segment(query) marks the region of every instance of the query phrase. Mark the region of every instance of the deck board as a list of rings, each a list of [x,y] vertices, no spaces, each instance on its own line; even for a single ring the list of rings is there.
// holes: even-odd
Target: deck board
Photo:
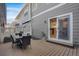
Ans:
[[[63,47],[59,47],[59,50],[58,48],[56,52],[51,55],[55,56],[59,56],[57,55],[59,54]]]
[[[58,46],[55,50],[51,55],[52,56],[56,55],[60,50],[61,48],[61,46]]]
[[[58,53],[55,55],[58,56],[63,52],[64,48],[63,46]]]
[[[47,42],[44,40],[32,40],[31,44],[31,48],[29,47],[24,50],[16,48],[17,47],[12,48],[11,45],[11,43],[1,44],[0,45],[0,56],[79,56],[79,48],[75,47],[77,48],[71,48],[66,46],[53,43]]]
[[[77,49],[75,47],[73,50],[73,56],[76,56],[77,54]]]
[[[54,47],[52,51],[49,52],[51,53],[47,54],[50,56],[52,54],[57,50],[58,44],[55,48]]]
[[[77,56],[79,56],[79,48],[77,48]]]
[[[74,49],[70,48],[68,56],[72,56],[73,52],[73,50]]]
[[[69,52],[69,48],[68,47],[65,51],[64,56],[67,56]]]
[[[55,48],[55,44],[54,46],[49,47],[46,51],[41,53],[40,56],[42,55],[46,55],[45,56],[49,54],[47,53],[49,53]],[[47,47],[48,47],[48,46],[47,45]]]
[[[60,54],[60,56],[63,56],[67,48],[65,46],[63,50]]]

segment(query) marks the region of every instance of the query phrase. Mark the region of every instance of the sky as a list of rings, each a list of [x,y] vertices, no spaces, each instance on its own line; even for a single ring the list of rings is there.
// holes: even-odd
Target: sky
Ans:
[[[11,23],[15,20],[15,16],[16,17],[23,6],[23,3],[6,3],[7,9],[7,23]]]

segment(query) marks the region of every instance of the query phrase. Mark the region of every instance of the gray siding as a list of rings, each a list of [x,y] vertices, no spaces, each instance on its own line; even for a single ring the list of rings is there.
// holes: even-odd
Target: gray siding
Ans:
[[[48,37],[48,18],[49,18],[67,13],[69,13],[72,12],[73,13],[73,39],[74,39],[74,44],[75,42],[79,42],[79,4],[75,4],[75,3],[74,4],[70,3],[70,4],[66,4],[53,10],[51,10],[52,11],[46,12],[46,13],[42,14],[32,19],[32,30],[33,30],[33,35],[34,37],[41,38],[42,37],[42,32],[44,32],[46,36],[46,39]],[[47,7],[49,8],[48,6],[50,5],[49,3],[48,6],[46,6],[46,4],[37,4],[38,5],[37,10],[35,10],[35,12],[32,13],[33,16],[39,13],[37,13],[42,11],[39,11],[39,10],[44,9],[42,10],[43,11],[43,10],[46,10]],[[51,5],[54,5],[54,4],[51,4]],[[40,9],[38,10],[38,8]],[[46,23],[45,23],[46,20]],[[43,5],[43,6],[42,6]],[[52,7],[52,6],[51,6]]]
[[[50,3],[49,4],[45,3],[38,3],[37,2],[36,7],[32,14],[33,16],[41,12],[50,8],[59,4],[60,3],[52,3],[54,4]],[[33,10],[33,9],[32,8],[32,10]]]

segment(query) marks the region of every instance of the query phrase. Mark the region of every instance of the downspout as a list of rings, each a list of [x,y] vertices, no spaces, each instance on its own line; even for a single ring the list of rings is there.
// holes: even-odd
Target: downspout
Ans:
[[[31,26],[30,31],[31,33],[30,34],[32,35],[32,3],[29,3],[29,20],[31,20],[30,23],[30,28]]]

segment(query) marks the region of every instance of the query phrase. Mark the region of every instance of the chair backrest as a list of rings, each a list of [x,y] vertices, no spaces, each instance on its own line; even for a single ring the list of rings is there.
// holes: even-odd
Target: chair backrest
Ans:
[[[12,42],[13,43],[14,43],[14,39],[12,35],[10,35]]]
[[[31,41],[31,36],[23,36],[22,41],[23,41],[23,45],[30,45]]]
[[[19,36],[22,36],[22,33],[19,33]]]
[[[24,31],[20,31],[19,36],[22,36],[23,32]]]

